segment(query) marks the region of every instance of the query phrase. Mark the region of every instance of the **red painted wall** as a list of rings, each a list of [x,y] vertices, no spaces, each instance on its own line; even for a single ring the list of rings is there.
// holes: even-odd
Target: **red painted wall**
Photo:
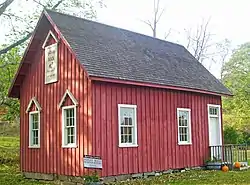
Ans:
[[[58,68],[59,79],[57,83],[45,85],[44,82],[44,50],[41,48],[42,40],[40,45],[37,46],[37,50],[34,54],[34,58],[29,58],[31,64],[26,74],[27,74],[21,88],[20,96],[21,108],[21,126],[20,130],[21,136],[21,170],[27,172],[54,173],[68,175],[83,175],[84,171],[82,159],[83,155],[92,153],[92,131],[91,92],[91,83],[81,66],[64,43],[60,40],[58,53],[59,59]],[[61,109],[59,109],[58,105],[66,90],[68,88],[78,101],[81,102],[77,108],[77,130],[78,136],[77,138],[78,148],[70,149],[62,148],[61,123]],[[41,145],[40,149],[32,149],[28,148],[29,142],[29,114],[25,112],[29,102],[34,95],[42,107],[40,125]],[[43,25],[44,33],[47,34],[49,29],[53,29],[51,26],[46,27],[43,19]],[[70,101],[66,100],[65,104],[70,104]],[[52,43],[55,41],[51,40],[48,42]]]
[[[103,168],[102,175],[107,176],[121,174],[147,172],[160,170],[182,168],[186,167],[199,166],[203,165],[204,161],[208,156],[209,151],[208,148],[209,143],[208,138],[208,123],[207,104],[221,104],[221,98],[216,96],[193,93],[143,87],[114,84],[108,83],[94,82],[93,87],[93,137],[93,154],[101,156],[103,160]],[[139,147],[135,148],[118,148],[118,104],[137,104],[137,110],[138,142]],[[177,108],[191,108],[192,145],[178,145],[177,126]]]

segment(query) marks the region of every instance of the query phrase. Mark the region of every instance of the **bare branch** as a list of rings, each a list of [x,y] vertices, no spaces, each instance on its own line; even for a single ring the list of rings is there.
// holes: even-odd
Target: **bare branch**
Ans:
[[[7,1],[3,1],[5,2],[1,4],[0,11],[0,16],[3,14],[8,7],[9,5],[10,7],[11,3],[13,3],[14,0],[5,0]]]
[[[140,20],[149,26],[153,31],[154,29],[154,28],[149,20],[145,21],[146,20]]]
[[[160,8],[160,0],[154,0],[153,15],[153,20],[152,22],[148,20],[146,21],[142,21],[150,27],[153,33],[153,37],[156,37],[157,27],[157,25],[161,18],[165,10],[165,8],[161,9]]]
[[[167,36],[168,38],[171,33],[172,29],[170,28],[167,33],[165,33],[164,39],[167,39]]]
[[[57,8],[64,0],[59,0],[52,8],[52,10],[56,10]]]
[[[28,33],[26,36],[19,40],[7,47],[1,50],[0,51],[0,55],[7,53],[8,51],[14,48],[23,43],[27,40],[29,39],[32,34],[33,33]]]
[[[46,6],[39,1],[35,0],[33,0],[34,2],[38,4],[44,8],[46,8]]]
[[[162,10],[158,16],[157,21],[156,19],[156,23],[158,23],[161,17],[165,11],[165,9],[162,9]]]
[[[7,53],[8,51],[17,46],[18,46],[28,40],[31,36],[33,32],[34,31],[30,32],[29,32],[26,36],[19,40],[15,42],[9,46],[1,50],[0,51],[0,55]],[[50,9],[54,10],[65,0],[60,0]],[[41,1],[33,0],[35,2],[41,5],[42,7],[43,5],[39,2]]]

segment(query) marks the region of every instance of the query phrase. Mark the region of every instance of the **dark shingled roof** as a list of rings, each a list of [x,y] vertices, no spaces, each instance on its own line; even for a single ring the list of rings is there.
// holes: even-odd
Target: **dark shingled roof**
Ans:
[[[231,95],[231,92],[190,54],[183,46],[144,35],[126,30],[110,26],[84,19],[60,13],[46,10],[48,14],[59,29],[74,51],[77,57],[87,71],[90,76],[109,78],[114,79],[127,80],[139,82],[146,82],[156,84],[190,88],[208,91],[221,94],[226,94]]]

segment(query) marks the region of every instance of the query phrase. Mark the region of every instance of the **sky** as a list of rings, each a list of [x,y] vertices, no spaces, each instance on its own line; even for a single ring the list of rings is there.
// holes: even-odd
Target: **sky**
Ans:
[[[158,25],[157,37],[163,39],[165,34],[172,30],[166,40],[184,45],[186,44],[186,35],[184,29],[194,29],[204,21],[210,20],[208,28],[213,35],[212,39],[215,43],[223,40],[226,38],[232,42],[232,48],[235,48],[241,44],[250,41],[250,0],[160,0],[160,4],[161,8],[165,9],[164,13],[162,16]],[[142,20],[152,20],[153,0],[103,0],[107,8],[97,8],[97,21],[100,22],[122,28],[148,35],[152,35],[152,31],[150,29]],[[217,77],[219,76],[219,72],[217,64],[214,64],[210,71]],[[4,43],[4,38],[2,33],[4,32],[4,26],[0,24],[0,44]]]
[[[208,20],[210,17],[209,29],[215,36],[216,39],[220,40],[227,38],[231,40],[234,46],[236,46],[245,42],[250,41],[250,25],[249,21],[250,15],[250,0],[160,0],[160,6],[166,9],[159,23],[158,36],[163,38],[165,32],[169,32],[170,27],[172,31],[167,40],[175,41],[181,41],[181,34],[185,28],[194,28],[204,20]],[[152,18],[153,0],[105,0],[107,8],[98,10],[98,21],[137,32],[149,35],[152,35],[150,28],[143,23],[142,20],[147,20]]]

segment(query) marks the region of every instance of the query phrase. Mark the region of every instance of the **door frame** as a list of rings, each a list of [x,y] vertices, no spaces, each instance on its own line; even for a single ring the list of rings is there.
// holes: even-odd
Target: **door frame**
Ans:
[[[220,145],[221,147],[222,143],[222,131],[221,116],[221,107],[220,105],[212,104],[207,104],[207,108],[208,122],[208,130],[209,128],[208,132],[209,142],[209,146],[211,146],[210,141],[211,137],[210,139],[210,133],[209,135],[210,131],[210,117],[211,117],[209,113],[209,108],[212,107],[218,108],[219,124],[219,128],[220,140],[218,145]]]

